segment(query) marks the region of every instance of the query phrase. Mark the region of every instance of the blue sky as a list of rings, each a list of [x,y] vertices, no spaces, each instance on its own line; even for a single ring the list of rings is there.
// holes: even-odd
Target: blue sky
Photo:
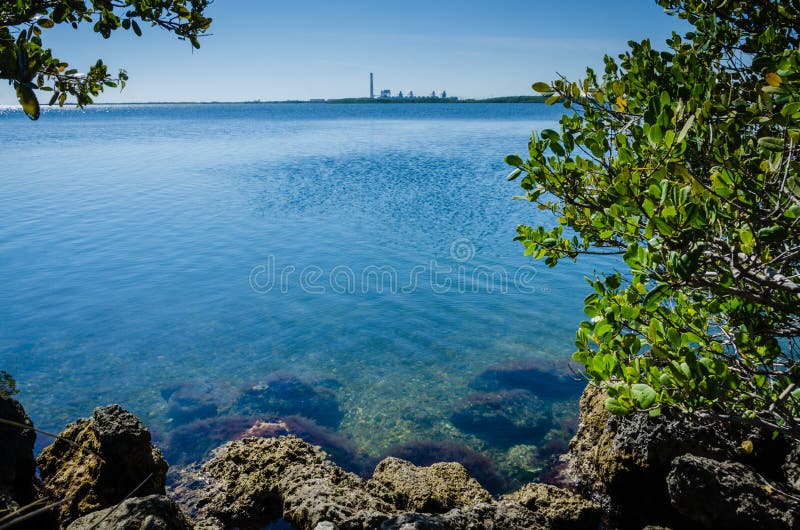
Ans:
[[[210,36],[202,39],[202,49],[192,52],[189,45],[158,29],[144,28],[144,36],[138,39],[130,32],[120,32],[106,40],[85,28],[76,32],[70,28],[57,28],[44,32],[45,43],[76,68],[84,69],[101,56],[111,68],[126,67],[132,79],[123,93],[111,89],[98,101],[223,101],[300,99],[368,96],[369,71],[375,73],[376,91],[385,88],[420,94],[446,89],[451,96],[476,97],[529,94],[531,82],[554,78],[556,71],[574,77],[581,74],[586,65],[598,66],[604,53],[619,53],[630,39],[650,38],[659,44],[675,29],[686,29],[650,0],[625,0],[609,2],[586,0],[539,1],[509,0],[447,2],[434,0],[371,1],[271,0],[217,0],[208,11],[214,19]],[[0,87],[0,104],[15,103],[11,87]]]

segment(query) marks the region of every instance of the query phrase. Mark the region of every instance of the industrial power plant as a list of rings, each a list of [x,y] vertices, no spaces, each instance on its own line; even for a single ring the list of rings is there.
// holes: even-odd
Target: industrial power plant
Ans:
[[[412,90],[405,94],[404,94],[402,90],[395,95],[393,95],[391,90],[387,89],[382,89],[377,97],[376,97],[374,85],[374,75],[371,71],[370,78],[369,99],[379,99],[384,100],[388,99],[392,100],[423,99],[442,99],[446,100],[457,101],[459,98],[452,96],[448,96],[446,91],[442,90],[440,95],[437,95],[436,91],[431,92],[429,95],[417,96]]]

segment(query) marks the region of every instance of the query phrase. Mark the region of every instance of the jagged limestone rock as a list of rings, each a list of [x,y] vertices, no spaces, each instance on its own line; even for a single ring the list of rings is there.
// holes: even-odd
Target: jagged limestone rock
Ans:
[[[388,489],[388,498],[398,509],[426,513],[443,513],[455,508],[461,508],[482,502],[491,502],[491,496],[475,479],[471,478],[464,467],[457,463],[438,463],[428,467],[418,467],[404,460],[391,457],[380,462],[375,469],[373,476],[369,483],[371,489],[385,496]]]
[[[392,505],[366,491],[366,482],[358,476],[344,471],[327,460],[323,452],[293,436],[272,439],[248,438],[227,444],[220,448],[203,467],[205,487],[199,519],[217,520],[227,526],[263,526],[282,517],[298,528],[311,529],[323,521],[333,522],[342,529],[361,528],[365,530],[378,526],[394,509]]]
[[[45,493],[53,500],[71,498],[57,508],[60,527],[65,528],[75,519],[95,511],[110,507],[120,502],[128,495],[145,496],[153,494],[163,495],[168,465],[157,448],[151,444],[150,433],[134,415],[117,405],[95,409],[91,418],[79,420],[67,426],[55,442],[43,450],[38,460]]]
[[[549,485],[535,483],[526,485],[516,492],[503,497],[508,500],[517,502],[530,510],[543,516],[552,530],[589,530],[596,529],[599,525],[602,513],[599,505],[564,489]]]
[[[667,479],[669,493],[673,506],[687,518],[707,528],[723,528],[731,530],[744,530],[756,528],[763,530],[795,530],[800,528],[800,500],[787,494],[748,466],[737,462],[722,461],[691,455],[685,455],[675,459]]]
[[[688,454],[715,460],[738,461],[773,475],[781,474],[780,467],[791,446],[783,439],[772,440],[771,433],[757,431],[748,426],[725,424],[677,411],[665,410],[658,418],[642,413],[622,417],[610,415],[605,409],[606,393],[590,384],[582,395],[580,405],[580,422],[577,434],[570,443],[566,477],[580,492],[600,502],[613,526],[638,530],[647,524],[681,527],[694,525],[686,513],[673,508],[667,488],[667,479],[673,460]],[[746,440],[752,451],[742,449]]]
[[[422,468],[392,457],[379,464],[373,479],[368,482],[332,464],[322,451],[293,436],[270,439],[249,438],[229,443],[218,449],[210,460],[183,481],[194,493],[181,492],[181,498],[194,504],[198,515],[198,528],[262,527],[282,517],[297,529],[336,528],[344,530],[407,529],[413,528],[534,530],[547,528],[544,517],[515,502],[504,500],[497,503],[459,464],[445,463]],[[419,513],[427,510],[441,513]]]

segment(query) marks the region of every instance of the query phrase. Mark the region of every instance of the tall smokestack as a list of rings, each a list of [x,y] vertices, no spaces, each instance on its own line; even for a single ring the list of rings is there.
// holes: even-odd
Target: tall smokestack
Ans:
[[[370,73],[370,99],[374,99],[374,90],[373,73]]]

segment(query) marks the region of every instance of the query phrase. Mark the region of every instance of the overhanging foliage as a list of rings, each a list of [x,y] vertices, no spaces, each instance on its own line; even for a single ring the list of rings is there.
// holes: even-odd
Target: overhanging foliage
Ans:
[[[107,39],[118,29],[133,31],[139,37],[142,33],[140,23],[164,29],[190,42],[193,47],[200,48],[199,39],[209,28],[211,19],[204,16],[204,11],[212,0],[1,0],[0,5],[0,79],[6,79],[13,87],[25,113],[32,119],[37,120],[41,110],[36,90],[50,92],[49,104],[63,106],[71,95],[79,106],[87,105],[107,87],[124,87],[128,77],[123,69],[115,76],[109,75],[107,66],[100,59],[83,74],[58,57],[42,42],[45,31],[58,25],[67,24],[77,29],[83,25],[91,25],[92,29]]]
[[[609,390],[608,411],[620,414],[643,409],[657,415],[663,405],[759,425],[800,437],[800,369],[797,338],[800,331],[800,183],[797,145],[800,140],[800,54],[797,49],[800,8],[796,2],[658,0],[667,11],[688,21],[694,29],[683,37],[673,33],[664,51],[654,49],[649,41],[629,43],[629,50],[616,59],[606,57],[602,76],[589,69],[583,81],[558,80],[533,86],[573,111],[560,118],[560,130],[546,130],[531,137],[527,161],[513,154],[505,160],[516,168],[508,178],[520,178],[528,200],[555,214],[558,223],[553,228],[520,226],[517,235],[528,253],[554,267],[563,258],[577,259],[581,254],[618,254],[625,271],[589,279],[592,291],[584,301],[588,319],[578,329],[574,359],[583,363],[589,376]]]

